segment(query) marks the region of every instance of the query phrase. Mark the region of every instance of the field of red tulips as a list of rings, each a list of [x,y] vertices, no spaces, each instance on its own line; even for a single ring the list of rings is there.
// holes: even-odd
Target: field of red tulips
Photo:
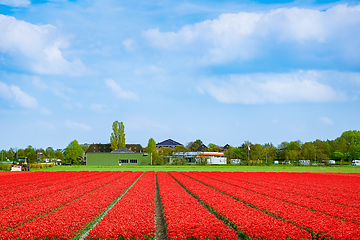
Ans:
[[[360,174],[320,173],[206,172],[132,172],[128,171],[100,172],[0,172],[0,239],[162,239],[159,234],[165,234],[168,239],[353,239],[360,239]]]

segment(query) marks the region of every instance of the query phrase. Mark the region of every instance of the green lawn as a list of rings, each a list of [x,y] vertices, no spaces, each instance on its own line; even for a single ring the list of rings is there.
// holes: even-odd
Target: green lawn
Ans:
[[[352,173],[360,173],[360,166],[296,166],[282,165],[260,166],[245,166],[223,165],[210,166],[188,165],[172,165],[150,166],[86,166],[80,165],[82,166],[56,166],[51,168],[43,169],[31,169],[31,171],[98,171],[230,171],[253,172],[329,172]]]

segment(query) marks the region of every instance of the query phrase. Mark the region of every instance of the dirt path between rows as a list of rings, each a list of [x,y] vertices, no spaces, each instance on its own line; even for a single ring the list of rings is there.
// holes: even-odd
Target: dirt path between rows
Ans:
[[[155,174],[155,201],[156,217],[155,215],[156,228],[155,239],[158,240],[168,240],[167,233],[167,229],[163,206],[162,207],[161,200],[159,190],[158,179],[157,181],[157,177]]]

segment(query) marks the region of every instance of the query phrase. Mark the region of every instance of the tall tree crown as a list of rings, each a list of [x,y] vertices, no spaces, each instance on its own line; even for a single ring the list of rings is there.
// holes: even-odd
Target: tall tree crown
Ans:
[[[123,122],[122,122],[114,121],[112,127],[113,132],[111,134],[110,139],[111,149],[113,150],[117,149],[121,147],[125,147],[126,146],[125,141],[125,133],[124,126]]]

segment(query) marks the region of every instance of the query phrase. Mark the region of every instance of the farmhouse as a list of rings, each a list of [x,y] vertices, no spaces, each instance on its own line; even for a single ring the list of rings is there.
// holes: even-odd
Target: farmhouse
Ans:
[[[162,148],[163,147],[165,147],[174,148],[178,146],[182,146],[184,145],[171,139],[166,139],[168,140],[165,140],[161,142],[156,144],[156,146],[158,150]]]
[[[86,152],[86,165],[91,166],[123,166],[146,165],[152,165],[152,157],[151,153],[144,153],[142,148],[140,144],[126,144],[126,147],[122,147],[118,149],[111,151],[110,144],[91,144]]]

